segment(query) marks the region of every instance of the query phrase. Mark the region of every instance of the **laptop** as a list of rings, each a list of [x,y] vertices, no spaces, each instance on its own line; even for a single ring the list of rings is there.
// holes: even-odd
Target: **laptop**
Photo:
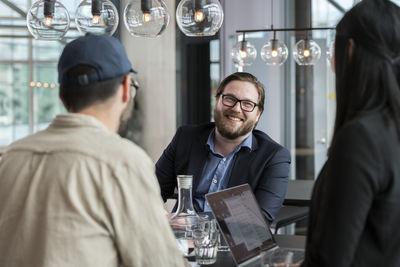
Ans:
[[[242,185],[230,188],[214,193],[210,193],[205,196],[207,201],[218,224],[222,234],[232,253],[233,258],[237,266],[260,266],[261,258],[261,254],[275,254],[280,252],[284,253],[290,251],[289,255],[291,255],[293,263],[301,263],[304,258],[304,249],[279,248],[275,240],[267,222],[261,211],[253,192],[248,184]]]

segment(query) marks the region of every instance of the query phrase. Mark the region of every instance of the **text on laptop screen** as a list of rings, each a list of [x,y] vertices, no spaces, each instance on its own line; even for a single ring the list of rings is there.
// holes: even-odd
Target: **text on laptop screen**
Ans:
[[[214,215],[217,220],[235,259],[238,263],[242,262],[259,254],[261,251],[266,250],[275,245],[272,235],[249,186],[247,185],[232,188],[208,195],[206,197],[213,211]]]

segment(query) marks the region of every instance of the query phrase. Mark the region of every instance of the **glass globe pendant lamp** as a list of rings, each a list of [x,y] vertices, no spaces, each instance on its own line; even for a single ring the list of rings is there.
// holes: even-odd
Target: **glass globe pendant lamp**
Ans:
[[[221,5],[218,0],[181,0],[177,8],[176,13],[176,20],[179,27],[182,32],[187,36],[212,36],[216,34],[222,25],[224,16],[223,10]]]
[[[165,3],[161,0],[131,0],[127,5],[124,10],[123,16],[125,25],[127,29],[132,36],[139,37],[156,37],[162,34],[166,28],[169,23],[170,18]]]
[[[318,44],[314,41],[307,38],[297,42],[293,51],[293,54],[294,58],[298,65],[303,65],[307,66],[310,65],[314,65],[319,59],[321,55],[321,49]]]
[[[274,38],[266,43],[262,48],[261,51],[261,57],[265,64],[271,66],[279,66],[286,62],[286,61],[288,57],[288,49],[286,45],[282,42],[276,39],[276,32],[274,32]]]
[[[75,15],[75,22],[78,29],[82,34],[89,32],[95,34],[105,34],[112,35],[116,30],[118,26],[119,21],[119,17],[118,12],[115,6],[111,1],[105,0],[83,0],[79,5],[76,10]]]
[[[70,19],[69,14],[67,10],[59,1],[53,0],[41,0],[34,3],[27,13],[26,21],[28,29],[31,34],[35,39],[50,40],[58,40],[62,39],[68,30],[70,25]]]
[[[236,43],[233,47],[231,51],[231,56],[233,61],[237,66],[241,66],[241,67],[246,65],[248,66],[252,64],[255,60],[257,55],[257,51],[254,46],[249,42],[245,40],[245,36],[243,33],[243,40]]]
[[[328,65],[331,65],[332,63],[332,59],[334,55],[334,41],[331,41],[328,46],[328,47],[326,51],[326,56]]]

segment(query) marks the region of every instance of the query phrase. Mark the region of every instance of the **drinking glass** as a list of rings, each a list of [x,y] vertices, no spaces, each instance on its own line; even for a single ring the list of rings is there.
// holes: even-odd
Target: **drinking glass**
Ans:
[[[213,220],[201,222],[197,226],[193,231],[193,236],[195,255],[196,262],[201,265],[205,265],[214,264],[216,261],[218,248],[219,232],[217,228],[216,220],[214,218]]]
[[[275,251],[271,251],[263,252],[261,256],[261,266],[264,267],[287,267],[298,266],[294,264],[293,263],[293,252],[291,251],[283,251],[277,250]]]

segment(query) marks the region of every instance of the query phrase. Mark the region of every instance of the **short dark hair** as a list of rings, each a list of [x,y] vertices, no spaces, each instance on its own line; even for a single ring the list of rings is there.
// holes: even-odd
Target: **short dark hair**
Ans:
[[[335,59],[337,109],[335,122],[334,137],[339,129],[347,122],[361,114],[376,110],[384,111],[389,120],[393,122],[400,135],[400,91],[399,87],[400,77],[400,8],[395,4],[387,0],[364,0],[347,12],[338,24],[336,30],[334,61]],[[354,41],[353,51],[349,56],[350,40]]]
[[[68,87],[60,86],[59,94],[62,101],[66,109],[71,112],[78,112],[91,105],[97,102],[103,102],[111,97],[115,94],[118,89],[120,84],[124,81],[124,76],[116,77],[116,78],[94,83],[86,85],[79,85]],[[86,65],[79,65],[68,71],[67,75],[71,75],[78,76],[91,73],[96,72],[96,69],[90,66]]]
[[[216,92],[216,97],[219,97],[223,92],[227,84],[231,82],[232,81],[244,81],[252,83],[256,88],[259,96],[258,101],[258,108],[262,113],[264,109],[265,93],[264,85],[253,75],[249,73],[245,72],[236,72],[226,77],[220,84]]]

